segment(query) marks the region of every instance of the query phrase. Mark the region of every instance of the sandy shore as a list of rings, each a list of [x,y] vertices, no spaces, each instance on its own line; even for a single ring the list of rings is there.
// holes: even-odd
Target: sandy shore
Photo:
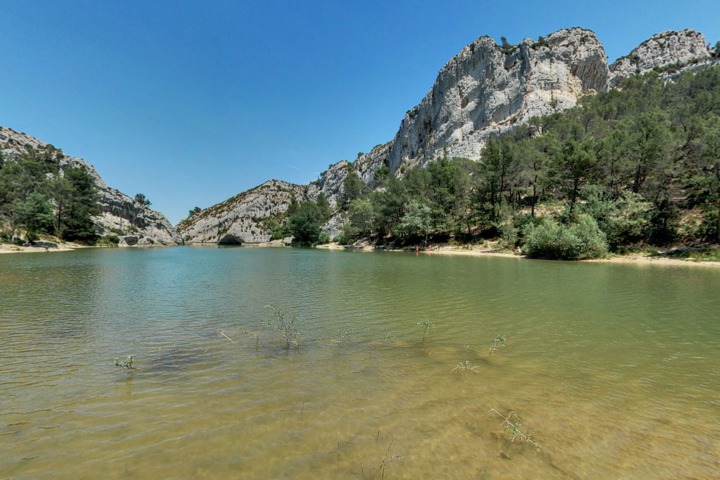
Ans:
[[[672,266],[687,266],[711,268],[720,268],[720,262],[712,261],[698,261],[668,258],[644,255],[629,255],[625,256],[613,256],[603,259],[578,261],[584,263],[617,263],[641,265]],[[460,246],[436,245],[424,250],[420,249],[417,253],[427,255],[484,256],[514,258],[519,260],[527,258],[522,255],[518,255],[498,249],[496,244],[491,243],[480,245],[468,245]],[[70,251],[82,248],[98,248],[66,243],[59,243],[56,248],[51,248],[32,246],[27,247],[10,244],[0,244],[0,254],[11,253],[38,253]],[[330,250],[347,250],[347,247],[333,243],[319,246],[315,248]],[[365,245],[352,250],[359,251],[377,251],[372,245]],[[274,247],[279,245],[264,244],[262,245],[252,245],[258,247]],[[383,250],[391,252],[402,252],[407,250]]]
[[[720,262],[710,261],[698,261],[658,257],[657,256],[639,255],[613,256],[603,259],[577,261],[583,263],[617,263],[641,265],[672,266],[720,268]],[[434,246],[425,250],[420,249],[418,253],[428,255],[485,256],[514,258],[519,260],[528,258],[524,256],[501,250],[494,243],[487,243],[482,245],[451,246],[445,245]],[[318,246],[318,248],[344,251],[345,247],[334,244]],[[360,251],[374,251],[372,245],[354,249]]]
[[[48,252],[71,251],[80,248],[88,248],[72,244],[57,244],[57,247],[27,246],[20,246],[13,244],[2,243],[0,246],[0,254],[13,253],[44,253]]]

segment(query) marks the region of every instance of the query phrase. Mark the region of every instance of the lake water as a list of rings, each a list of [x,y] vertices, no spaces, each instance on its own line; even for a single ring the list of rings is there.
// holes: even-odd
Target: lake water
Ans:
[[[545,262],[519,259],[281,249],[175,247],[166,249],[106,249],[0,256],[0,478],[24,479],[205,478],[429,478],[712,479],[720,474],[720,269],[703,268]],[[299,349],[285,350],[283,341],[262,325],[271,316],[270,303],[298,316],[302,333]],[[536,443],[521,442],[498,414],[505,416]],[[133,371],[114,365],[114,359],[135,355]],[[507,340],[492,353],[489,347],[498,334]],[[423,343],[422,319],[434,324]],[[465,360],[469,369],[452,371]]]

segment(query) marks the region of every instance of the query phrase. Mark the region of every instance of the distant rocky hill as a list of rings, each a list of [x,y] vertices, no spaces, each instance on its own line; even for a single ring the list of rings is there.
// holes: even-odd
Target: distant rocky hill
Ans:
[[[292,186],[284,196],[264,185],[210,208],[212,214],[203,212],[182,222],[177,228],[187,243],[220,242],[223,237],[219,233],[212,236],[210,232],[230,232],[247,243],[263,242],[269,237],[269,230],[253,219],[254,212],[284,212],[293,195],[299,201],[316,198],[323,192],[332,207],[336,207],[347,175],[353,171],[369,186],[373,187],[375,172],[386,165],[394,175],[401,176],[410,168],[419,168],[439,158],[462,157],[479,160],[487,138],[513,128],[534,117],[561,111],[575,106],[581,97],[617,87],[629,76],[654,70],[668,76],[685,70],[717,63],[702,34],[691,30],[663,32],[642,43],[628,55],[609,65],[604,49],[592,31],[578,28],[560,30],[545,37],[524,40],[518,45],[497,45],[491,37],[482,37],[467,46],[441,69],[431,89],[418,105],[407,112],[393,140],[357,157],[353,162],[343,161],[333,165],[316,181],[306,187]],[[332,237],[344,220],[339,212],[324,226]]]
[[[663,73],[676,73],[700,64],[706,66],[716,61],[713,57],[711,51],[702,34],[692,30],[684,30],[679,32],[673,31],[668,31],[657,34],[639,45],[627,55],[616,60],[610,67],[609,87],[614,88],[631,75],[644,73],[653,70]]]
[[[134,199],[119,191],[108,186],[92,165],[79,158],[67,156],[58,151],[61,172],[66,167],[79,167],[87,171],[92,177],[100,195],[100,215],[93,217],[97,234],[102,235],[117,234],[120,240],[120,246],[175,245],[180,244],[182,240],[175,229],[163,214],[138,203]],[[7,127],[0,127],[0,149],[11,158],[13,154],[27,154],[30,149],[40,152],[55,148],[31,136],[17,132]]]
[[[180,222],[177,227],[187,242],[197,244],[215,244],[236,245],[246,243],[259,243],[269,241],[271,234],[267,223],[269,219],[281,217],[285,213],[293,198],[300,199],[306,196],[307,187],[276,180],[271,180],[261,185],[204,210]]]

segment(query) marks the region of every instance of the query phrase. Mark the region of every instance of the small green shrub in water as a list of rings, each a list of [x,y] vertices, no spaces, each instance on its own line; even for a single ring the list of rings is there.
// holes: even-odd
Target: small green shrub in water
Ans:
[[[497,335],[491,344],[489,350],[491,354],[496,352],[500,350],[498,348],[506,346],[506,337],[503,335]]]
[[[479,367],[472,365],[470,361],[466,359],[462,362],[458,363],[455,368],[453,368],[451,372],[454,374],[461,374],[465,372],[470,371],[475,372]],[[465,345],[466,355],[469,349],[469,345]]]
[[[301,333],[299,329],[300,322],[298,318],[295,314],[288,315],[282,307],[271,305],[265,307],[273,312],[274,316],[268,319],[264,322],[265,326],[270,328],[280,335],[285,343],[285,349],[289,350],[295,348],[299,348],[300,344]]]
[[[478,368],[478,366],[472,365],[469,360],[464,360],[464,361],[457,364],[456,366],[451,372],[455,374],[461,374],[465,372],[470,371],[475,372]]]
[[[493,408],[489,411],[503,419],[501,426],[506,430],[510,430],[510,441],[515,441],[516,438],[521,442],[526,442],[540,449],[540,444],[535,441],[530,434],[526,434],[520,430],[521,425],[519,417],[514,411],[510,411],[507,415],[503,415]]]
[[[131,370],[135,369],[133,365],[135,356],[131,355],[127,357],[127,360],[123,361],[119,360],[119,358],[115,357],[115,366],[121,367],[127,369],[127,370]]]
[[[423,329],[422,343],[424,344],[426,342],[427,336],[428,338],[430,328],[434,328],[436,326],[428,320],[427,319],[423,319],[418,322],[417,321],[417,325],[420,325]]]

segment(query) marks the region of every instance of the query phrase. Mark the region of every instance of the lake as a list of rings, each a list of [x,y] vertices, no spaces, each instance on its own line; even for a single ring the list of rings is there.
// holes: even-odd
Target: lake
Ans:
[[[511,479],[542,478],[711,479],[720,471],[720,268],[533,261],[524,259],[282,249],[176,247],[163,249],[92,249],[65,253],[1,255],[0,265],[0,479],[167,478],[464,478]],[[301,335],[299,348],[286,349],[283,340],[263,322],[275,317],[266,304],[284,308],[286,321],[296,316]],[[133,370],[113,363],[134,354]]]

